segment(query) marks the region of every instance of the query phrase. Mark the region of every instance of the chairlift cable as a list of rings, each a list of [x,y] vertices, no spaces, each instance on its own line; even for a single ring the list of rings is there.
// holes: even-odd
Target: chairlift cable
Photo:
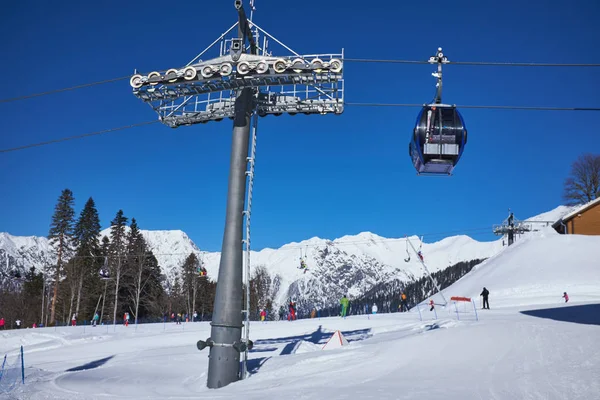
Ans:
[[[28,149],[30,148],[42,146],[66,141],[104,134],[127,129],[148,125],[155,124],[161,121],[155,120],[153,121],[148,121],[137,123],[132,124],[119,127],[102,130],[78,135],[57,139],[25,145],[12,148],[0,149],[0,153],[5,153]]]

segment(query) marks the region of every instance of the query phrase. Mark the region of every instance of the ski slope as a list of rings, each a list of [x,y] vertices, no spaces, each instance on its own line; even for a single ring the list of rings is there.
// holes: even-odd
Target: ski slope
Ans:
[[[250,354],[251,377],[216,390],[207,388],[208,352],[196,350],[196,341],[210,336],[209,322],[131,326],[67,327],[0,332],[0,355],[8,352],[10,361],[16,357],[20,344],[25,348],[26,382],[1,398],[14,399],[258,399],[479,399],[594,399],[600,392],[600,271],[597,259],[600,237],[561,236],[545,230],[528,236],[480,265],[444,291],[448,298],[452,295],[478,297],[483,285],[490,290],[490,310],[477,310],[477,316],[466,307],[456,316],[454,307],[436,307],[436,314],[424,306],[406,313],[351,316],[345,319],[337,317],[293,321],[253,322],[249,330],[256,346]],[[340,329],[350,344],[339,349],[321,350],[323,345],[335,331]],[[572,300],[566,305],[560,296],[567,290]]]
[[[564,291],[569,294],[571,301],[594,301],[600,299],[600,236],[561,235],[549,227],[537,232],[529,234],[501,252],[480,264],[450,287],[442,291],[447,298],[454,296],[464,296],[478,299],[484,285],[490,292],[490,307],[520,306],[554,304],[559,301]],[[434,296],[436,302],[440,300],[439,296]]]

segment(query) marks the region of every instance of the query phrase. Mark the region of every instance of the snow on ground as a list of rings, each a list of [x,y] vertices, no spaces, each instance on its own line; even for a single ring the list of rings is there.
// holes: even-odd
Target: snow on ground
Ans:
[[[8,352],[10,360],[15,358],[20,344],[25,347],[26,382],[4,397],[13,399],[235,399],[462,399],[593,399],[600,393],[600,270],[597,259],[600,237],[562,236],[543,231],[521,240],[479,266],[445,291],[447,295],[472,296],[476,301],[483,285],[489,289],[491,310],[475,310],[463,303],[459,308],[437,306],[435,313],[424,307],[401,313],[272,322],[251,324],[250,332],[255,344],[249,363],[251,377],[219,389],[207,389],[208,350],[198,351],[195,342],[211,335],[208,322],[177,325],[171,323],[133,326],[66,327],[0,332],[0,354]],[[340,329],[350,344],[338,349],[322,350],[323,345],[335,331]],[[572,300],[566,305],[560,296],[566,289]]]

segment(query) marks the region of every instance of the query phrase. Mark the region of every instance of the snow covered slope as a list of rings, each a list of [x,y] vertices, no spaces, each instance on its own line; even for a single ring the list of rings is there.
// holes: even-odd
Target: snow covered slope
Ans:
[[[301,399],[345,400],[350,399],[511,400],[515,399],[574,400],[594,400],[600,392],[600,345],[597,339],[600,329],[598,325],[578,323],[577,316],[587,312],[600,325],[600,305],[580,304],[544,310],[511,308],[481,312],[479,322],[442,317],[434,321],[429,314],[422,323],[415,312],[288,321],[251,323],[251,336],[256,346],[250,353],[250,377],[219,389],[207,389],[208,351],[198,352],[195,342],[210,336],[210,323],[156,324],[129,326],[67,327],[0,331],[0,355],[8,353],[8,366],[17,360],[19,346],[24,345],[25,385],[20,384],[20,369],[9,369],[0,383],[0,390],[16,383],[10,393],[0,395],[8,399],[47,400],[127,398],[131,400],[144,399],[246,399],[250,400]],[[341,330],[349,345],[330,350],[320,350],[335,330]],[[535,314],[565,312],[572,321],[539,317]]]
[[[135,399],[192,398],[196,399],[237,398],[262,400],[281,399],[432,399],[498,400],[527,399],[564,400],[595,399],[600,391],[600,344],[597,339],[600,333],[600,275],[599,260],[600,237],[559,235],[549,228],[528,235],[480,265],[444,291],[447,297],[455,295],[477,298],[483,285],[490,290],[490,310],[478,311],[478,322],[472,314],[455,317],[453,308],[446,312],[440,306],[437,314],[424,309],[402,313],[307,319],[295,321],[253,322],[250,331],[255,347],[250,353],[250,378],[216,390],[207,388],[208,351],[197,352],[195,342],[210,336],[210,323],[152,324],[133,326],[84,326],[0,331],[0,356],[7,352],[9,368],[18,358],[19,345],[25,349],[25,385],[14,386],[7,398],[35,400],[128,398]],[[322,350],[322,346],[338,329],[350,343],[338,349]],[[20,369],[8,368],[0,384],[0,392],[20,381]],[[437,243],[438,248],[454,251],[452,238]],[[565,290],[571,297],[568,305],[560,298]]]
[[[490,308],[539,304],[556,304],[562,301],[561,297],[565,291],[569,294],[571,301],[600,301],[600,236],[560,235],[551,228],[546,228],[524,238],[497,255],[478,265],[469,273],[443,291],[447,298],[451,296],[460,296],[473,297],[479,304],[479,296],[484,286],[490,291]]]

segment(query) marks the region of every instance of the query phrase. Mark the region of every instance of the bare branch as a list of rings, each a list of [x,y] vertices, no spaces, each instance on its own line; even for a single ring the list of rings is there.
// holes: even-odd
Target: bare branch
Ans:
[[[577,205],[586,203],[600,197],[600,155],[587,153],[582,155],[576,160],[572,164],[569,178],[565,179],[563,197],[567,201],[569,205]]]

